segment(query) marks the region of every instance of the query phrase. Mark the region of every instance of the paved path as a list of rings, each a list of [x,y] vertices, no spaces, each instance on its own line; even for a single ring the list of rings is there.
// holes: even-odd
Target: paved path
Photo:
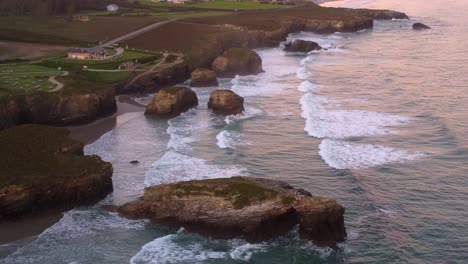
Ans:
[[[168,20],[160,22],[158,22],[142,28],[126,34],[122,36],[116,38],[105,42],[99,45],[100,47],[104,47],[111,46],[116,43],[132,38],[161,26],[171,22],[177,21],[177,19],[171,19],[173,20]]]

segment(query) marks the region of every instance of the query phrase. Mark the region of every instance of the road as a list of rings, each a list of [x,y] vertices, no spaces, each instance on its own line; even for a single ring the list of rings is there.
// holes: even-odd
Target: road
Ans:
[[[171,19],[173,20],[168,20],[160,22],[155,23],[129,33],[111,40],[105,42],[99,45],[100,47],[104,47],[111,46],[116,43],[126,40],[130,39],[139,35],[147,32],[161,26],[171,22],[177,21],[177,19]]]

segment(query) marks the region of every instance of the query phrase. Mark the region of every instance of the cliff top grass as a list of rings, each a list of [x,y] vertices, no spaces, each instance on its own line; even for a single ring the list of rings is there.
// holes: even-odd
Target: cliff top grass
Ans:
[[[71,139],[67,129],[37,125],[23,125],[0,131],[0,172],[0,189],[12,184],[19,185],[28,185],[40,181],[44,182],[51,181],[58,181],[68,178],[77,178],[99,172],[105,169],[111,169],[110,166],[102,161],[97,157],[76,155],[82,151],[83,145]]]
[[[231,178],[222,178],[181,182],[168,185],[170,189],[163,189],[159,186],[150,187],[145,189],[145,198],[160,197],[169,193],[178,197],[189,196],[210,196],[219,197],[231,202],[235,209],[241,209],[257,202],[263,202],[269,200],[274,200],[281,197],[281,202],[289,204],[296,200],[292,197],[281,195],[279,192],[261,185],[244,177],[233,177]]]

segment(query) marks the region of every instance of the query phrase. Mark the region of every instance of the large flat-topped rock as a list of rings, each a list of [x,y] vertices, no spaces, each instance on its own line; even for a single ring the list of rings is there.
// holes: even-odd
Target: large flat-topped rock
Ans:
[[[334,246],[345,239],[346,235],[343,216],[345,209],[333,199],[313,196],[305,190],[294,188],[285,182],[269,180],[260,178],[240,177],[226,178],[181,182],[154,186],[145,189],[144,196],[136,201],[114,208],[119,213],[133,219],[139,219],[146,218],[158,223],[176,227],[183,227],[187,230],[216,238],[243,238],[252,242],[264,241],[287,233],[296,225],[300,225],[300,234],[302,238],[311,240],[322,246]]]

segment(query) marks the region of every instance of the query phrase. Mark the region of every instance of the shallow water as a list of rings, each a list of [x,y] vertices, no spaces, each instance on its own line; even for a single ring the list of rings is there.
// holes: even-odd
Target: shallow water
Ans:
[[[221,86],[229,88],[245,97],[246,111],[244,117],[216,117],[205,107],[209,94],[214,88],[195,88],[200,100],[199,107],[169,121],[147,118],[141,113],[131,113],[119,117],[116,128],[85,149],[87,153],[100,155],[114,165],[114,193],[101,203],[121,204],[140,196],[145,186],[181,180],[248,175],[284,180],[308,190],[314,194],[334,197],[347,208],[345,218],[349,238],[336,250],[320,248],[299,239],[295,230],[285,237],[259,244],[250,244],[241,240],[212,240],[180,230],[173,230],[143,221],[130,221],[95,207],[75,209],[65,214],[63,219],[0,263],[355,263],[467,263],[468,259],[468,201],[468,181],[466,176],[468,155],[468,79],[467,72],[468,36],[466,32],[468,7],[464,0],[438,1],[351,0],[329,4],[347,6],[397,9],[413,16],[411,21],[401,20],[376,22],[374,29],[351,34],[336,34],[321,36],[308,33],[292,34],[290,38],[312,39],[328,49],[305,56],[284,53],[280,48],[258,50],[264,61],[265,74],[220,80]],[[423,21],[434,28],[428,31],[416,32],[410,28],[415,21]],[[130,165],[130,160],[140,160],[140,165]]]

